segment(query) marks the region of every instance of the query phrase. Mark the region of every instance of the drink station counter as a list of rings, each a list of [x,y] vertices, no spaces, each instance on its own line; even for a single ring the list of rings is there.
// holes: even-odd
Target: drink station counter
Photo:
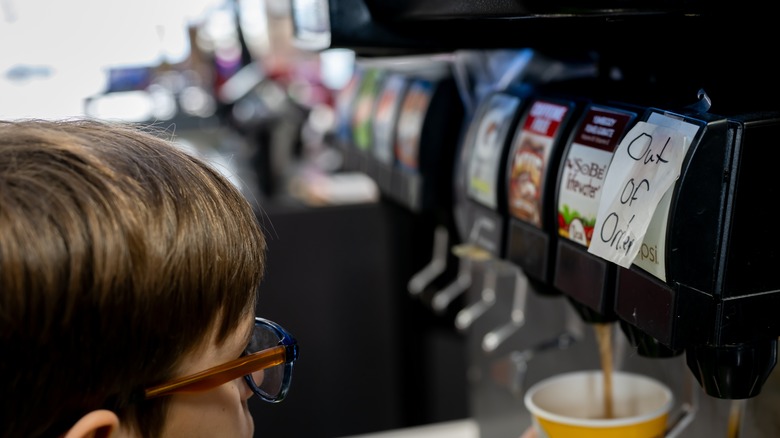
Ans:
[[[346,438],[480,438],[478,426],[474,420],[470,419],[464,419],[462,420],[453,420],[445,422],[378,432],[351,436]]]
[[[590,2],[589,6],[554,2],[333,0],[317,2],[293,1],[298,40],[316,50],[345,46],[359,55],[352,84],[340,94],[338,144],[348,166],[374,177],[387,200],[437,223],[432,260],[408,281],[408,293],[424,301],[432,313],[453,315],[452,330],[463,336],[467,351],[468,419],[362,436],[518,438],[535,421],[523,399],[533,385],[554,376],[580,370],[601,370],[605,388],[614,371],[632,372],[662,382],[674,395],[664,435],[692,437],[780,436],[780,425],[772,412],[780,393],[780,380],[775,369],[780,328],[780,278],[773,271],[780,262],[780,237],[766,226],[771,204],[780,199],[773,169],[780,160],[780,86],[766,71],[767,30],[759,6],[748,2],[727,15],[707,2]],[[736,28],[750,22],[750,31],[714,44],[707,36],[712,29]],[[567,35],[567,44],[552,43],[554,34]],[[453,273],[444,284],[433,282],[447,270]],[[318,20],[304,14],[306,10],[319,10]]]

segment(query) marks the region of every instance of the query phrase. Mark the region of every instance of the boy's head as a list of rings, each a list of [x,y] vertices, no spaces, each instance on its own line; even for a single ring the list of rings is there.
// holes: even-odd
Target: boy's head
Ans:
[[[238,348],[238,358],[254,315],[257,288],[264,272],[265,241],[253,209],[239,191],[215,170],[156,135],[125,126],[82,120],[0,122],[0,355],[0,437],[60,436],[91,411],[104,410],[116,413],[124,428],[140,436],[152,437],[164,430],[174,402],[167,396],[144,401],[142,390],[208,363],[216,348]]]

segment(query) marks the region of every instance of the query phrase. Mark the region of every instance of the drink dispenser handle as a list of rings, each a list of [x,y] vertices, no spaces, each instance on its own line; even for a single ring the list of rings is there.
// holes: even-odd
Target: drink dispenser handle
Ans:
[[[451,303],[453,301],[467,290],[471,286],[472,278],[471,274],[472,264],[472,259],[466,254],[459,256],[459,268],[455,280],[439,291],[431,298],[431,305],[435,313],[443,313]]]
[[[475,320],[485,313],[488,309],[494,305],[496,300],[496,291],[495,291],[498,274],[498,269],[489,269],[489,267],[485,271],[482,290],[480,296],[480,300],[465,308],[460,310],[455,317],[455,325],[458,330],[463,331],[467,330]]]
[[[407,284],[407,288],[410,294],[414,296],[420,295],[425,289],[434,280],[445,271],[447,263],[449,236],[448,230],[444,226],[438,225],[434,231],[433,254],[431,261],[421,270],[412,277]]]
[[[459,258],[459,269],[455,280],[438,292],[432,297],[431,306],[436,313],[443,313],[451,303],[471,286],[472,279],[471,277],[472,261],[486,261],[493,257],[491,253],[477,245],[472,243],[459,244],[452,248],[453,253]],[[479,232],[486,224],[485,221],[476,221],[472,228],[468,242],[475,242]]]
[[[525,324],[525,311],[527,292],[529,283],[527,278],[520,268],[515,267],[515,281],[514,296],[510,316],[510,321],[504,325],[493,330],[484,335],[482,342],[482,348],[485,352],[489,353],[497,349],[500,345],[520,328]]]

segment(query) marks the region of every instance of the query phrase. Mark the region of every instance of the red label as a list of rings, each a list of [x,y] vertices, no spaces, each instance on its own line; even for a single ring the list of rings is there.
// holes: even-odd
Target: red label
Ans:
[[[530,132],[549,137],[553,137],[560,127],[562,121],[569,110],[569,107],[563,105],[542,101],[537,101],[532,106],[527,117],[524,125],[524,129]]]

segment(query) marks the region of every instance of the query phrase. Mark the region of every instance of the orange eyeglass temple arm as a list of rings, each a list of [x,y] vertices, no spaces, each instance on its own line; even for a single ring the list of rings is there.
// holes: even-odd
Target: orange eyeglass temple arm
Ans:
[[[230,381],[260,370],[285,363],[286,357],[286,346],[276,346],[253,354],[241,357],[235,360],[219,366],[205,370],[201,372],[146,389],[145,394],[146,399],[177,393],[204,391],[218,386]]]

